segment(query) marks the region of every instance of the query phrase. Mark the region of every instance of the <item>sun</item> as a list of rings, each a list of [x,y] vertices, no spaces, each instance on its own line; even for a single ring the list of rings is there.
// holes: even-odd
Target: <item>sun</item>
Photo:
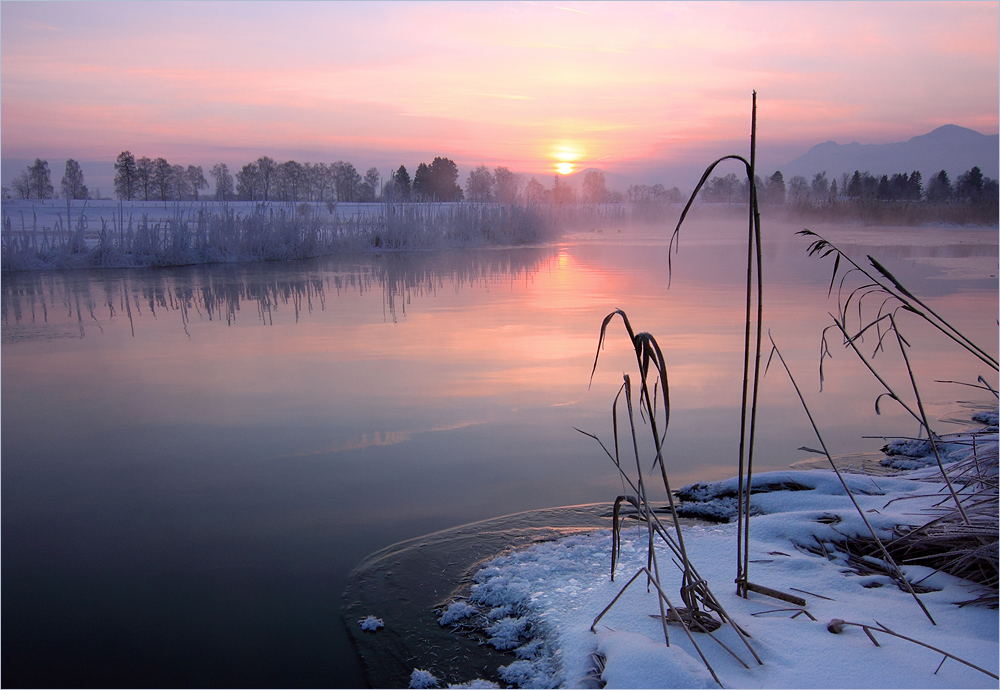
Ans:
[[[555,169],[558,174],[564,175],[568,175],[574,172],[576,162],[583,158],[584,155],[581,147],[574,142],[562,141],[552,146],[550,153],[550,157],[555,160]]]

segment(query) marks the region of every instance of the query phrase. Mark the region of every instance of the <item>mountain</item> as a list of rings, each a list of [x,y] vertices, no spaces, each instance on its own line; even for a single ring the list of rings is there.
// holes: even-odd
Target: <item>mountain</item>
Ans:
[[[955,125],[944,125],[927,134],[914,137],[904,142],[866,145],[855,142],[843,145],[830,141],[812,147],[808,152],[779,168],[787,182],[794,175],[801,175],[810,180],[814,174],[825,171],[829,179],[839,178],[844,173],[851,174],[856,170],[867,171],[876,176],[920,170],[925,181],[943,169],[953,181],[961,174],[975,166],[979,167],[984,175],[996,179],[1000,176],[1000,136],[982,134],[973,130]]]

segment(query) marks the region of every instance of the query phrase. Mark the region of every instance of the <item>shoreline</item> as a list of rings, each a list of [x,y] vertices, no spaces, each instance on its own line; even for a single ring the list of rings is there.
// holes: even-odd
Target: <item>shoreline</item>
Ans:
[[[425,610],[406,625],[424,626],[419,642],[405,639],[394,608],[384,615],[366,610],[359,599],[343,615],[372,687],[399,687],[412,680],[419,687],[460,683],[467,687],[548,687],[556,685],[580,687],[655,687],[657,676],[635,676],[637,662],[627,664],[632,670],[624,675],[616,660],[652,645],[642,656],[650,669],[662,667],[665,653],[676,656],[668,667],[681,674],[687,687],[717,687],[684,639],[668,648],[655,638],[657,625],[634,620],[633,604],[615,604],[631,613],[595,637],[584,626],[617,592],[625,578],[608,579],[610,529],[610,502],[585,506],[540,510],[474,523],[388,547],[367,558],[351,576],[346,600],[359,572],[383,570],[384,581],[403,574],[408,561],[441,550],[433,557],[461,572],[444,598],[441,589],[424,598]],[[819,645],[836,645],[837,638],[814,626],[827,626],[827,610],[845,613],[833,617],[871,625],[871,618],[855,621],[869,612],[829,603],[842,597],[884,605],[887,593],[899,591],[882,617],[894,615],[893,622],[879,620],[898,630],[922,630],[914,637],[936,640],[945,628],[926,627],[919,610],[888,573],[876,567],[865,572],[863,558],[850,561],[837,555],[838,534],[859,534],[857,515],[846,509],[832,470],[792,470],[759,474],[754,481],[773,490],[753,494],[753,505],[763,508],[752,524],[754,580],[779,590],[797,590],[809,602],[799,609],[811,618],[810,653]],[[904,564],[907,579],[921,584],[921,597],[953,637],[972,634],[972,648],[982,648],[984,633],[988,649],[990,633],[981,631],[983,618],[996,622],[995,608],[967,607],[959,601],[968,583],[928,567]],[[787,604],[751,593],[747,600],[736,596],[719,572],[718,556],[730,547],[734,523],[709,524],[691,519],[683,530],[697,553],[692,558],[703,571],[705,554],[711,553],[706,577],[743,628],[756,628],[761,605],[776,611],[791,611]],[[930,482],[937,465],[928,469],[903,468],[895,477],[844,473],[872,514],[885,513],[878,529],[885,530],[919,499],[915,491]],[[779,666],[763,672],[762,687],[781,687],[795,677],[799,687],[831,687],[810,682],[809,669],[801,663],[767,658],[776,640],[753,635],[754,647],[761,645],[766,667]],[[550,520],[567,509],[578,523],[585,514],[592,525],[537,527],[532,535],[523,534],[505,545],[502,540],[517,533],[509,528],[512,519],[524,526],[528,517]],[[729,667],[717,657],[711,657],[726,685],[757,684],[749,668]],[[707,503],[717,499],[734,479],[686,486],[674,493],[702,496]],[[477,557],[499,546],[494,556],[464,559],[460,566],[451,547],[477,543],[478,531],[488,530]],[[645,551],[645,528],[627,539],[626,569],[635,566],[635,558]],[[993,467],[996,472],[996,425],[979,431],[980,448],[993,453]],[[384,618],[386,630],[362,632],[356,620],[372,614]],[[444,663],[451,643],[469,648],[459,654],[465,665]],[[365,661],[384,656],[389,646],[394,670],[369,670],[381,662]],[[989,680],[983,673],[957,671],[966,687],[978,687],[976,677]],[[585,593],[595,602],[593,611],[573,616]],[[823,563],[834,565],[822,578],[812,572],[803,583],[801,570],[824,569]],[[962,657],[963,649],[944,640],[940,648]],[[904,682],[877,687],[950,687]],[[912,505],[898,512],[881,505],[887,501]],[[455,612],[449,628],[437,621],[445,612]],[[503,634],[497,621],[520,621]],[[584,554],[566,561],[566,555],[553,556],[559,550]],[[407,676],[407,665],[429,675]],[[847,632],[871,645],[860,631],[852,628]],[[962,630],[961,620],[972,620],[972,632]],[[552,566],[553,558],[569,571],[561,573]],[[806,532],[819,544],[807,549]],[[775,613],[766,617],[789,620],[788,614]],[[655,598],[640,607],[655,611]],[[904,453],[888,457],[898,465]],[[587,655],[580,652],[580,645],[593,647]],[[780,626],[772,620],[766,625],[774,631]],[[915,650],[903,650],[903,656],[910,659]],[[970,432],[946,435],[953,440]],[[674,635],[682,635],[681,629],[670,626]],[[623,630],[623,620],[635,631]],[[900,625],[898,617],[911,621]]]

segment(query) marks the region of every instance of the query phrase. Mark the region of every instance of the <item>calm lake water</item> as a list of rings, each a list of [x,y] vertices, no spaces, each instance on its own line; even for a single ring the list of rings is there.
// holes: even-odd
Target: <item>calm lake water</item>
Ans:
[[[573,232],[545,247],[334,258],[290,263],[11,275],[2,280],[2,660],[3,686],[360,686],[364,682],[339,616],[347,574],[366,554],[395,542],[465,523],[524,510],[613,500],[622,487],[600,447],[573,427],[611,439],[611,403],[633,356],[617,320],[592,385],[588,386],[601,320],[617,306],[660,341],[668,363],[672,409],[666,461],[674,485],[735,475],[738,443],[745,271],[744,221],[704,221],[686,228],[669,290],[665,230]],[[837,301],[826,297],[833,261],[806,257],[807,241],[765,221],[765,321],[800,383],[832,453],[875,451],[885,436],[917,434],[916,425],[883,400],[881,417],[873,413],[879,386],[833,335],[823,393],[818,392],[820,336]],[[873,253],[910,288],[993,354],[997,354],[997,230],[817,228],[859,261]],[[934,417],[962,417],[964,408],[989,399],[975,389],[933,380],[975,381],[985,367],[910,318],[903,321],[925,403]],[[779,469],[808,456],[797,448],[817,442],[783,372],[772,368],[762,383],[757,468]],[[896,386],[909,391],[897,354],[890,348],[876,358]]]

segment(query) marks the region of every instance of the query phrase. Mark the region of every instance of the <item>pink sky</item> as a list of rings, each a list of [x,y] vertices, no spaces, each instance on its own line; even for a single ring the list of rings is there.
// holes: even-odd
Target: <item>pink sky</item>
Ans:
[[[357,167],[415,165],[436,155],[450,156],[463,167],[482,163],[547,175],[561,159],[610,171],[640,164],[674,164],[747,149],[750,91],[759,93],[759,134],[761,163],[783,164],[821,141],[880,143],[905,140],[950,122],[988,134],[998,132],[1000,2],[559,3],[163,2],[4,2],[0,6],[0,72],[2,157],[113,160],[121,150],[186,164],[244,163],[261,155],[312,162],[353,161]]]

